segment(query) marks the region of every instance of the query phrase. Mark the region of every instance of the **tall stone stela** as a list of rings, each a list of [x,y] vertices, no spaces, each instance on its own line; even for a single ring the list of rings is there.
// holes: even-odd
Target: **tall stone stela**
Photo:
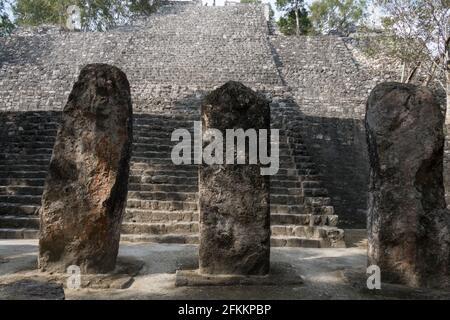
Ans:
[[[370,161],[370,177],[368,211],[368,264],[380,266],[382,281],[402,283],[415,287],[425,286],[434,287],[447,287],[450,282],[450,212],[445,209],[443,178],[444,117],[439,105],[432,93],[427,88],[398,83],[385,83],[376,86],[371,93],[367,103],[367,109],[365,122]]]
[[[200,226],[199,269],[200,274],[253,275],[266,275],[269,271],[270,245],[270,217],[269,176],[262,176],[260,170],[261,164],[248,164],[249,149],[246,145],[246,164],[217,164],[209,165],[204,163],[200,166],[199,179]],[[212,142],[208,133],[208,129],[218,129],[222,134],[225,145],[226,129],[256,129],[267,129],[270,133],[270,111],[268,101],[240,83],[230,81],[206,96],[202,104],[201,114],[204,146]],[[224,149],[224,159],[226,153]]]
[[[57,136],[44,189],[40,214],[39,267],[42,271],[65,272],[68,266],[73,265],[80,267],[82,273],[104,273],[114,270],[118,252],[121,224],[127,197],[129,166],[132,144],[132,107],[129,83],[125,74],[118,68],[104,64],[92,64],[84,67],[74,85],[62,114],[62,120]]]

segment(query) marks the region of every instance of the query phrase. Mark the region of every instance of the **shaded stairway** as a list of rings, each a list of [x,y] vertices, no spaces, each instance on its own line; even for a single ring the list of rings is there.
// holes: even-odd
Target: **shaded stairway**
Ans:
[[[196,165],[174,165],[170,158],[171,148],[176,143],[170,141],[171,132],[177,128],[186,128],[192,131],[193,121],[199,117],[195,113],[176,116],[149,114],[136,114],[134,121],[134,132],[133,155],[131,163],[127,208],[122,227],[122,239],[128,241],[146,241],[168,243],[198,243],[198,178]],[[311,159],[301,139],[291,130],[285,128],[282,103],[272,107],[272,127],[280,127],[280,168],[277,174],[271,178],[271,204],[272,246],[328,247],[333,246],[343,246],[342,231],[336,228],[337,218],[329,204],[330,200]],[[3,152],[0,158],[0,238],[37,238],[39,224],[38,213],[41,196],[58,124],[59,114],[55,112],[32,112],[28,113],[2,113],[2,140],[1,145]]]

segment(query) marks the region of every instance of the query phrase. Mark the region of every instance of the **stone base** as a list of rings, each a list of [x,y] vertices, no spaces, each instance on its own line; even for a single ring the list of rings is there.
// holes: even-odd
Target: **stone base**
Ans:
[[[81,284],[80,289],[84,289],[88,288],[93,289],[125,289],[131,286],[134,281],[134,277],[137,275],[144,265],[143,261],[125,258],[119,258],[117,262],[115,270],[110,273],[104,274],[81,274]],[[9,276],[0,277],[0,286],[3,284],[19,282],[19,284],[23,282],[27,283],[34,279],[39,279],[40,283],[57,284],[67,290],[67,282],[69,275],[65,273],[55,273],[43,272],[37,269],[34,270],[19,272]]]
[[[364,268],[354,268],[352,269],[347,269],[342,271],[344,281],[352,287],[359,293],[370,299],[376,298],[377,299],[409,299],[432,300],[437,300],[441,299],[450,300],[450,287],[442,289],[424,288],[414,288],[406,285],[384,282],[381,278],[381,289],[373,289],[371,290],[367,288],[367,280],[368,276]]]
[[[240,285],[249,286],[253,285],[266,286],[274,286],[299,285],[303,284],[303,277],[297,273],[295,269],[291,265],[285,264],[272,264],[271,269],[269,274],[264,276],[225,275],[205,274],[200,274],[199,269],[193,270],[177,270],[175,284],[177,287],[184,286],[227,286]]]
[[[136,276],[142,268],[145,263],[141,261],[121,258],[117,262],[115,270],[110,273],[104,274],[85,274],[81,276],[81,288],[104,289],[125,289],[131,286],[134,281],[134,276]],[[65,289],[67,286],[67,282],[68,274],[51,274],[49,278],[55,277],[55,279],[63,284]]]

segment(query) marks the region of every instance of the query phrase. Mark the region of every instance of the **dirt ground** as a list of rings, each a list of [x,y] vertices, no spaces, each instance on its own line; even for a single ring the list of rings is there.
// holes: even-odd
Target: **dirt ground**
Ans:
[[[181,269],[195,269],[198,265],[198,247],[194,245],[138,243],[122,242],[119,253],[119,260],[135,261],[143,266],[125,289],[100,289],[84,288],[75,290],[64,288],[65,299],[228,299],[399,299],[421,299],[425,298],[450,299],[450,292],[411,289],[401,286],[395,286],[382,283],[381,290],[368,290],[366,286],[366,250],[361,248],[324,249],[302,248],[271,248],[271,263],[287,265],[303,278],[303,284],[263,286],[259,285],[245,286],[240,285],[224,286],[175,287],[175,271]],[[36,270],[38,245],[36,240],[0,240],[0,283],[12,283],[21,279],[40,278],[41,273]]]

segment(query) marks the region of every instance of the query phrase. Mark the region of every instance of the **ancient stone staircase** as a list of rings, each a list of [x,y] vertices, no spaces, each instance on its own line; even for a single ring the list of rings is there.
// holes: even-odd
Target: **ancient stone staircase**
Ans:
[[[267,24],[260,9],[242,6],[217,8],[168,6],[149,20],[130,28],[136,32],[116,30],[103,36],[85,34],[51,34],[52,49],[48,48],[49,55],[36,59],[36,65],[21,64],[19,57],[3,67],[0,79],[6,86],[4,91],[0,90],[1,110],[21,110],[0,113],[0,238],[36,238],[39,226],[38,209],[60,114],[53,111],[33,111],[33,105],[40,107],[46,100],[46,110],[61,110],[79,65],[84,63],[102,61],[115,64],[125,71],[132,87],[134,115],[134,138],[127,208],[122,227],[122,240],[134,241],[193,243],[198,242],[198,194],[197,167],[193,165],[174,166],[170,158],[171,146],[170,135],[175,128],[192,128],[193,121],[199,119],[199,104],[202,93],[229,80],[240,81],[266,94],[272,91],[272,128],[280,128],[280,170],[271,180],[271,201],[272,245],[277,246],[301,246],[318,247],[343,246],[342,231],[336,228],[337,219],[321,177],[300,133],[303,119],[298,114],[298,106],[287,98],[279,99],[272,89],[284,86],[267,36]],[[39,76],[40,82],[32,85],[28,96],[22,99],[15,87],[30,77],[29,70]],[[15,52],[16,43],[11,40],[7,52]],[[61,74],[51,73],[56,63]],[[86,50],[78,50],[80,42],[86,44]],[[231,21],[225,25],[219,21]],[[101,44],[100,50],[94,44]]]
[[[128,241],[147,241],[169,243],[198,243],[198,174],[196,165],[174,165],[170,158],[171,149],[174,144],[170,139],[172,131],[177,128],[186,128],[192,131],[193,122],[198,117],[194,115],[165,116],[154,114],[137,114],[134,121],[134,135],[133,154],[130,175],[127,208],[122,227],[122,239]],[[280,168],[277,174],[271,178],[271,201],[272,245],[277,246],[325,247],[334,246],[342,246],[342,231],[336,228],[337,217],[334,213],[325,189],[300,136],[294,131],[287,129],[279,112],[286,113],[278,104],[274,104],[272,128],[280,128]],[[0,159],[0,238],[35,238],[38,234],[39,222],[38,213],[41,196],[58,124],[58,113],[37,112],[28,114],[14,114],[18,118],[10,122],[3,118],[2,136],[6,136],[1,145],[3,152]],[[5,119],[9,114],[2,114]]]

